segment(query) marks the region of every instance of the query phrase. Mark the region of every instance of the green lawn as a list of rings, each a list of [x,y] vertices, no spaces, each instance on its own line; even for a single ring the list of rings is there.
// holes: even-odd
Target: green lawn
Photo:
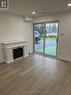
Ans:
[[[47,46],[49,47],[45,47],[45,54],[52,55],[52,56],[56,56],[56,46]],[[41,48],[34,51],[40,52],[43,52],[43,49]]]

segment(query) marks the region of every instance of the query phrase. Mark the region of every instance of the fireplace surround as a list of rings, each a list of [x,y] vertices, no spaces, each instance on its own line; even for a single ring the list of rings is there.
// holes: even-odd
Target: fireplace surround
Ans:
[[[13,41],[9,42],[3,42],[2,45],[3,58],[3,62],[9,63],[8,64],[13,62],[18,59],[22,57],[24,57],[28,56],[28,46],[27,41]]]

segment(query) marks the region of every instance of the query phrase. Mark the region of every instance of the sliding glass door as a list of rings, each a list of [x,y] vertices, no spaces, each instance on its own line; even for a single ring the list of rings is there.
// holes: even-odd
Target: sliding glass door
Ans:
[[[58,34],[58,22],[50,22],[48,23],[38,24],[34,24],[34,51],[37,52],[43,53],[49,55],[56,56],[57,50]]]

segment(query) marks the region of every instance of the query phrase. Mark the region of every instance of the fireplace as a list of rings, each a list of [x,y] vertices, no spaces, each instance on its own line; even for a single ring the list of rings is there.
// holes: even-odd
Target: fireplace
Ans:
[[[14,49],[13,50],[13,59],[17,59],[18,58],[23,57],[24,53],[23,55],[24,51],[23,53],[23,47],[19,47]]]
[[[10,63],[14,62],[16,58],[17,59],[18,59],[22,57],[27,57],[28,55],[28,49],[27,45],[28,47],[27,41],[15,41],[11,42],[5,42],[1,44],[2,46],[3,58],[3,62],[5,62],[9,64]]]

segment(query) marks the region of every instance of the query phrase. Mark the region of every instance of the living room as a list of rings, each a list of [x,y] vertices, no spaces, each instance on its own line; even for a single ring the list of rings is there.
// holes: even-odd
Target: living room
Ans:
[[[63,1],[57,0],[53,0],[55,1],[49,0],[39,0],[37,1],[33,0],[27,1],[29,0],[1,0],[0,2],[0,47],[0,84],[1,82],[0,90],[0,94],[3,95],[48,95],[71,95],[70,87],[71,85],[70,81],[71,81],[70,71],[71,67],[71,46],[70,42],[71,38],[71,2],[66,0],[61,0]],[[54,22],[58,22],[58,37],[56,42],[57,42],[56,56],[52,56],[48,54],[45,54],[45,44],[47,38],[45,38],[45,29],[43,32],[43,37],[41,37],[41,40],[44,42],[42,43],[41,43],[43,48],[42,52],[36,52],[35,47],[35,46],[34,25],[38,24],[43,24],[43,28],[47,27],[45,25],[49,23],[53,23]],[[7,2],[8,6],[5,6]],[[39,44],[40,40],[37,44],[38,46]],[[67,88],[63,88],[67,86]],[[3,3],[1,3],[1,2],[5,2]],[[1,5],[1,4],[5,4],[3,5]],[[64,82],[65,84],[65,85],[63,84]],[[48,48],[47,51],[48,53]]]

